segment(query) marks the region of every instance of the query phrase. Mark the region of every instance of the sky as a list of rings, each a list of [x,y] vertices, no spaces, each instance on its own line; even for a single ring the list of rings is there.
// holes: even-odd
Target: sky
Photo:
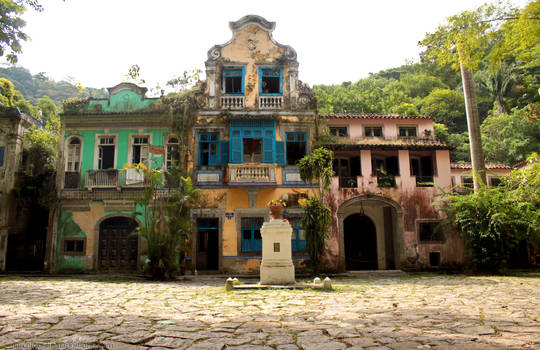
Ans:
[[[417,43],[429,32],[433,32],[448,16],[478,7],[485,1],[478,0],[328,0],[322,1],[284,0],[260,1],[256,0],[198,1],[166,0],[40,0],[45,9],[41,14],[29,9],[24,16],[26,23],[25,31],[32,39],[23,44],[23,52],[19,57],[19,65],[29,69],[33,75],[44,71],[49,78],[59,81],[69,77],[84,86],[99,88],[114,86],[123,80],[131,65],[138,64],[147,87],[165,86],[166,81],[186,70],[197,68],[204,70],[207,52],[213,45],[226,43],[232,36],[228,23],[249,14],[256,14],[277,23],[273,36],[276,41],[293,47],[298,55],[300,79],[309,84],[338,84],[344,81],[356,81],[378,71],[399,66],[409,61],[418,61],[421,49]],[[528,0],[514,0],[513,4],[522,7]]]

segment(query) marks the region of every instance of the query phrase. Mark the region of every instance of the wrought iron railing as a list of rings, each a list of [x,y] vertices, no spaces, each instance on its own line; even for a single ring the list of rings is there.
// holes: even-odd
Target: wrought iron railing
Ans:
[[[228,109],[232,110],[243,109],[244,107],[244,96],[221,96],[221,108],[224,109]]]
[[[80,172],[76,171],[67,171],[65,172],[64,183],[64,188],[72,189],[79,188],[80,186],[81,175]]]
[[[394,187],[396,186],[395,175],[387,174],[377,174],[377,181],[378,187],[383,187],[387,188],[390,187]]]
[[[433,187],[434,185],[434,177],[432,176],[416,176],[416,186],[419,187]]]
[[[357,188],[358,186],[357,178],[356,176],[354,177],[340,177],[339,179],[339,183],[341,188]]]
[[[259,99],[259,109],[282,109],[283,105],[283,96],[260,96]]]

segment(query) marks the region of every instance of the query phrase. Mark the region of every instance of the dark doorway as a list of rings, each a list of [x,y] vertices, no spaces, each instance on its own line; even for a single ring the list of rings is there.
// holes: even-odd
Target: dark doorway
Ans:
[[[219,270],[219,242],[218,238],[219,226],[219,220],[216,218],[199,218],[197,221],[197,253],[196,266],[197,270]]]
[[[34,202],[32,202],[23,207],[17,207],[16,211],[12,212],[12,216],[10,219],[10,230],[7,241],[6,266],[6,270],[11,271],[43,271],[44,267],[46,238],[49,212],[48,209],[40,206]]]
[[[104,220],[100,225],[99,236],[98,269],[102,271],[106,270],[117,271],[133,271],[137,269],[138,253],[138,236],[133,232],[137,227],[137,223],[133,219],[126,217],[115,217]]]
[[[344,236],[345,254],[346,270],[374,270],[378,268],[377,255],[377,246],[376,229],[372,220],[365,215],[358,214],[354,214],[347,217],[344,221]]]

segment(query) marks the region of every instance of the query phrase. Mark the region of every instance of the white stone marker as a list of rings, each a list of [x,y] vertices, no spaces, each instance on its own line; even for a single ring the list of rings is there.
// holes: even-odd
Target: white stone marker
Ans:
[[[260,283],[264,285],[286,285],[295,283],[295,272],[292,260],[292,249],[291,244],[292,228],[287,220],[279,219],[273,219],[269,222],[265,222],[261,228],[262,244],[262,259],[260,267]]]

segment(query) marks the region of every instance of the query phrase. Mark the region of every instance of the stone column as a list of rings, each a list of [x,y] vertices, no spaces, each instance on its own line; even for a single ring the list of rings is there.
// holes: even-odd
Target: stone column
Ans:
[[[274,219],[269,222],[265,222],[261,228],[262,244],[262,259],[260,269],[260,282],[264,285],[283,285],[295,283],[295,272],[292,260],[292,248],[291,244],[292,228],[287,220],[278,219]]]

